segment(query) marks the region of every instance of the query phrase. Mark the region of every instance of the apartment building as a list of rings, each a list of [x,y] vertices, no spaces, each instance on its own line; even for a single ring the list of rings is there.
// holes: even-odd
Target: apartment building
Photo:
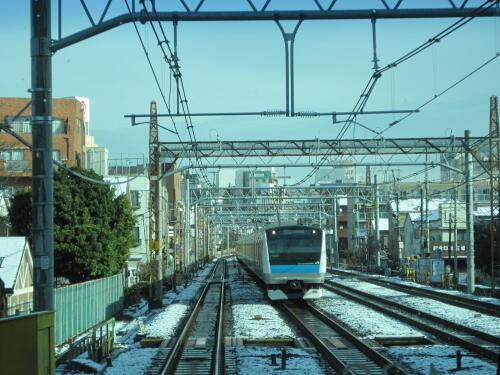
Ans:
[[[84,109],[80,100],[73,98],[65,98],[63,99],[53,99],[53,119],[52,123],[53,137],[53,158],[62,162],[69,167],[76,166],[85,167],[85,137],[86,133],[84,117]],[[32,152],[18,140],[6,133],[0,133],[0,187],[10,189],[23,188],[31,185],[32,167]],[[30,98],[13,98],[1,97],[0,102],[0,121],[9,125],[11,129],[18,134],[28,142],[32,144],[32,130],[30,121],[31,111],[30,105],[16,118],[20,111],[30,102]]]

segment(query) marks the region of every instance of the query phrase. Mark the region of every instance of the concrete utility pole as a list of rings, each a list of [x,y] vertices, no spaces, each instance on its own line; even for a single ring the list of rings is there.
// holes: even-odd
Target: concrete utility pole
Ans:
[[[397,237],[396,241],[398,257],[398,263],[400,264],[402,260],[402,252],[400,246],[400,233],[399,214],[399,193],[396,193],[396,216],[397,214],[396,221],[396,231]]]
[[[195,245],[195,249],[194,254],[196,267],[199,267],[199,263],[198,265],[199,259],[198,255],[199,247],[199,239],[198,220],[198,205],[197,202],[194,206],[194,210],[195,230],[195,239],[194,243]]]
[[[161,182],[158,183],[159,191],[159,199],[158,204],[159,208],[158,236],[159,240],[158,255],[158,281],[156,293],[156,297],[157,301],[161,302],[163,298],[163,275],[164,271],[163,266],[163,254],[164,248],[167,255],[168,253],[168,248],[166,239],[164,242],[165,233],[168,235],[168,224],[167,220],[168,214],[168,208],[165,207],[162,201],[166,199],[163,195],[161,187]],[[167,229],[164,228],[165,223],[167,224]]]
[[[204,265],[208,260],[208,249],[209,239],[208,237],[209,233],[208,228],[209,222],[208,222],[206,213],[205,211],[204,218]]]
[[[380,246],[381,248],[380,241],[379,220],[379,194],[377,176],[375,173],[374,177],[375,193],[375,235],[376,267],[380,267],[381,262],[380,261]]]
[[[426,253],[425,252],[425,247],[424,240],[425,242],[424,223],[424,189],[420,187],[420,254],[418,255],[423,255],[422,252]]]
[[[365,250],[367,266],[367,271],[373,271],[376,262],[375,258],[376,258],[374,242],[373,217],[373,204],[375,191],[371,188],[371,194],[373,200],[369,206],[367,202],[364,203],[365,221]],[[366,167],[366,185],[371,187],[371,171],[370,167]]]
[[[474,252],[474,236],[473,199],[473,184],[472,180],[473,176],[473,165],[472,156],[470,150],[470,130],[465,130],[465,145],[466,149],[465,156],[465,162],[466,196],[466,236],[467,258],[467,293],[474,293],[475,289],[475,275]]]
[[[187,277],[188,271],[189,261],[190,239],[190,190],[189,171],[187,171],[185,181],[186,185],[185,208],[185,228],[184,239],[185,237],[184,244],[184,269],[185,277]]]
[[[339,267],[339,256],[338,235],[338,228],[337,207],[337,199],[338,198],[334,197],[333,202],[333,233],[334,245],[333,249],[334,253],[334,263],[336,267]]]
[[[452,216],[450,211],[448,211],[448,219],[449,223],[448,234],[448,261],[451,269],[451,265],[452,243]]]
[[[34,311],[54,310],[54,237],[53,232],[54,214],[53,191],[52,140],[52,71],[50,46],[51,42],[51,0],[31,0],[31,75],[32,115],[31,119],[33,144],[32,151],[32,247],[34,257],[34,278],[33,282],[34,292]]]
[[[429,155],[426,151],[426,158],[425,181],[425,214],[426,212],[425,219],[426,228],[425,231],[425,240],[426,244],[425,251],[426,254],[430,254],[431,252],[430,237],[430,233],[429,210],[429,186],[428,171],[427,167],[429,164],[428,157]]]
[[[490,263],[491,285],[493,291],[495,288],[495,257],[498,255],[494,252],[500,245],[500,228],[495,225],[495,215],[494,211],[495,205],[495,170],[496,168],[496,173],[498,201],[498,209],[500,209],[500,157],[499,153],[500,141],[500,136],[498,112],[498,98],[495,96],[490,96],[490,110],[489,133],[489,162],[490,214],[490,223],[489,227],[490,231]],[[500,213],[497,217],[497,220],[500,220]],[[495,237],[495,228],[497,233]]]
[[[357,218],[356,201],[357,201],[355,197],[348,197],[347,200],[348,230],[348,249],[352,251],[355,256],[358,256],[357,235]]]
[[[453,190],[454,206],[454,241],[453,245],[454,263],[454,286],[458,285],[458,266],[457,245],[457,223],[458,219],[457,214],[457,190]]]

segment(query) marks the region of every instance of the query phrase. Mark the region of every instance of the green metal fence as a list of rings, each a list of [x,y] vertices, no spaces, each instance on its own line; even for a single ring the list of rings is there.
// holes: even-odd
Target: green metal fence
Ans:
[[[124,287],[122,274],[118,274],[110,277],[94,280],[57,289],[55,291],[56,315],[55,327],[56,341],[56,345],[62,344],[71,338],[108,319],[123,308]]]

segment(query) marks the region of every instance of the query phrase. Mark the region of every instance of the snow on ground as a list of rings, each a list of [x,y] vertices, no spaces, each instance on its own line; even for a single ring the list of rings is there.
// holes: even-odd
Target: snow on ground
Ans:
[[[343,272],[352,273],[354,277],[354,275],[384,279],[385,281],[389,281],[395,283],[407,285],[424,289],[427,289],[443,293],[459,296],[476,300],[490,303],[500,305],[500,299],[492,297],[488,297],[478,296],[471,294],[455,290],[449,290],[430,286],[421,284],[411,281],[407,280],[403,280],[397,277],[389,277],[381,275],[376,275],[364,273],[354,270],[349,270],[338,268],[328,268],[334,270],[338,270]]]
[[[144,326],[146,335],[149,337],[162,338],[166,339],[175,333],[175,329],[178,327],[180,320],[184,317],[188,310],[189,306],[185,304],[177,303],[173,303],[155,316],[151,321],[147,322]]]
[[[291,329],[287,325],[287,323],[283,320],[272,306],[264,304],[239,304],[232,306],[232,310],[234,322],[234,333],[236,337],[265,339],[266,338],[294,338],[295,336]],[[256,319],[257,314],[261,316],[261,319]]]
[[[241,338],[257,338],[261,339],[272,338],[294,338],[295,335],[284,320],[280,316],[276,309],[269,302],[269,301],[262,291],[244,270],[237,271],[238,263],[234,262],[234,267],[229,267],[229,275],[230,281],[228,285],[230,289],[232,306],[234,336]]]
[[[412,281],[402,280],[398,278],[392,277],[387,277],[386,280],[392,282],[405,285],[404,284],[423,289],[426,289],[449,294],[463,297],[484,302],[495,304],[500,306],[500,299],[492,297],[478,296],[471,294],[455,290],[451,290],[434,287],[426,285],[419,284]]]
[[[462,350],[462,363],[461,370],[456,370],[456,351],[461,349],[459,347],[439,346],[424,346],[420,347],[400,347],[386,348],[380,349],[386,352],[391,356],[422,374],[446,374],[451,373],[471,375],[496,375],[496,367],[489,363],[481,360],[467,353]],[[433,367],[436,372],[431,372]]]
[[[408,336],[423,336],[422,332],[396,320],[388,317],[365,306],[345,299],[345,298],[325,290],[323,298],[314,302],[317,306],[326,312],[338,318],[360,334],[363,337],[370,337],[368,338],[379,337]]]
[[[139,342],[135,342],[135,338],[138,333],[144,333],[149,336],[167,338],[174,332],[182,318],[186,313],[192,300],[196,295],[203,284],[203,281],[212,268],[212,263],[194,277],[190,285],[185,288],[181,286],[177,288],[177,294],[170,290],[164,294],[162,301],[166,307],[149,311],[147,301],[143,300],[139,303],[129,307],[122,314],[134,320],[117,321],[115,325],[115,331],[117,335],[115,341],[115,347],[123,351],[113,359],[113,366],[105,368],[104,375],[143,375],[151,364],[152,360],[158,349],[154,348],[141,348]],[[83,353],[79,358],[91,364],[94,363],[87,359],[87,353]],[[96,363],[96,366],[105,367]],[[145,332],[141,332],[143,326]]]
[[[323,371],[319,368],[317,363],[318,357],[317,353],[307,351],[303,349],[291,348],[287,348],[287,352],[286,369],[281,369],[281,350],[277,348],[249,347],[234,347],[237,359],[238,375],[253,375],[257,374],[261,375],[268,374],[285,374],[318,375],[323,374]],[[277,366],[271,366],[271,354],[277,354]]]
[[[145,374],[152,362],[153,357],[157,354],[158,349],[154,348],[134,348],[122,353],[112,361],[112,366],[105,367],[105,365],[96,363],[84,357],[88,354],[86,353],[82,354],[81,358],[76,359],[76,362],[84,364],[88,367],[100,371],[104,375],[141,375]],[[84,372],[72,372],[73,375],[82,375],[87,374]]]
[[[148,337],[169,338],[175,331],[183,317],[187,314],[190,304],[204,284],[204,280],[211,270],[211,267],[207,267],[196,275],[193,279],[190,285],[185,288],[181,286],[177,288],[178,295],[172,292],[167,293],[164,297],[163,302],[167,302],[171,304],[159,312],[150,320],[144,322],[145,332]]]
[[[112,361],[112,367],[107,367],[104,373],[106,375],[141,375],[145,373],[152,362],[153,357],[157,354],[158,349],[154,348],[143,348],[141,349],[131,349],[123,353]]]
[[[73,362],[79,364],[85,365],[86,368],[94,370],[96,373],[103,370],[105,365],[99,364],[87,358],[79,357],[75,359],[74,358]],[[83,354],[86,355],[86,353]]]
[[[344,279],[339,282],[345,285],[374,295],[383,297],[395,302],[454,322],[472,328],[494,335],[500,335],[500,318],[477,313],[471,310],[455,306],[427,298],[408,294],[396,291],[380,286],[363,281],[348,279]]]

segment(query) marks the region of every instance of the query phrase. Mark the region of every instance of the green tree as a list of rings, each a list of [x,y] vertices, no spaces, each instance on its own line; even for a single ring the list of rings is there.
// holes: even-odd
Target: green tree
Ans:
[[[66,277],[72,282],[79,282],[91,279],[113,275],[123,268],[129,256],[129,249],[134,244],[133,229],[136,221],[130,203],[126,197],[122,195],[115,198],[115,190],[108,185],[98,184],[83,179],[62,169],[57,169],[54,174],[54,221],[55,273],[57,277]],[[31,236],[31,191],[17,193],[12,199],[9,214],[13,235]],[[92,171],[75,168],[71,168],[76,172],[96,180],[102,180],[101,176]]]

